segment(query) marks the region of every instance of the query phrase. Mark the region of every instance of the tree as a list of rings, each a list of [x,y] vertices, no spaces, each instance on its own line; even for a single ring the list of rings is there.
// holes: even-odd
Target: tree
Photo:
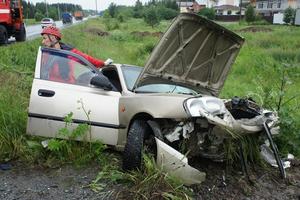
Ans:
[[[179,10],[179,8],[176,2],[177,1],[171,0],[162,0],[162,2],[166,8],[169,8],[175,10]]]
[[[156,9],[153,5],[146,9],[146,10],[144,14],[144,18],[145,22],[151,26],[153,28],[160,23],[160,20]]]
[[[45,16],[39,12],[36,12],[34,17],[36,21],[41,21]]]
[[[245,12],[245,19],[247,22],[251,22],[255,21],[255,11],[253,6],[249,5],[248,5]]]
[[[215,10],[212,8],[205,8],[201,9],[198,13],[200,15],[204,16],[209,19],[212,20],[216,19],[215,18]]]
[[[287,24],[294,24],[295,14],[295,10],[290,7],[289,6],[286,10],[285,8],[283,21]]]
[[[160,19],[170,20],[171,19],[175,18],[179,13],[180,12],[173,9],[168,8],[163,6],[158,6],[157,11],[158,14]]]
[[[117,8],[116,4],[112,3],[111,3],[108,8],[108,11],[111,17],[114,18],[116,16],[117,12]]]
[[[143,7],[142,3],[138,0],[137,0],[134,7],[133,12],[133,17],[137,18],[141,18],[143,15]]]
[[[49,9],[49,17],[56,21],[57,20],[59,19],[58,14],[58,12],[56,8],[51,6]]]

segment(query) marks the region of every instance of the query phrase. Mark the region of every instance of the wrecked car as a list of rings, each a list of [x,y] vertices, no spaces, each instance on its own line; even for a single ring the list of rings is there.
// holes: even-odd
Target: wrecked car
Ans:
[[[141,67],[122,64],[111,64],[100,69],[96,69],[88,61],[72,52],[41,47],[38,52],[30,99],[27,130],[28,134],[49,137],[57,137],[58,130],[64,127],[64,118],[68,113],[73,112],[73,126],[84,122],[91,126],[91,136],[88,140],[95,141],[99,140],[106,144],[124,152],[123,163],[123,169],[128,170],[140,168],[142,160],[142,153],[144,146],[152,146],[156,154],[157,162],[176,174],[176,170],[181,170],[178,174],[190,184],[204,180],[205,175],[188,165],[187,157],[200,156],[219,161],[224,160],[224,151],[222,145],[225,138],[230,137],[234,134],[251,134],[263,131],[266,124],[271,133],[278,120],[276,113],[263,109],[249,99],[234,98],[229,100],[218,98],[227,76],[244,42],[243,38],[219,25],[200,16],[186,13],[175,18],[154,49],[145,66]],[[62,68],[69,68],[68,63],[73,61],[75,83],[59,82],[49,80],[46,72],[49,68],[49,60],[59,62]],[[82,110],[78,109],[78,100],[83,102],[86,110],[90,111],[88,117]],[[181,145],[184,141],[186,149],[183,153]]]

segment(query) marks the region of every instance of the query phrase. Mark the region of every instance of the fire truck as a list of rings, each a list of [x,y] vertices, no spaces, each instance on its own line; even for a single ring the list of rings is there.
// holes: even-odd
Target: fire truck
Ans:
[[[23,17],[22,10],[21,0],[0,0],[0,45],[3,44],[7,44],[8,40],[11,36],[15,37],[16,41],[25,41],[26,39],[26,34],[25,25],[23,21]]]

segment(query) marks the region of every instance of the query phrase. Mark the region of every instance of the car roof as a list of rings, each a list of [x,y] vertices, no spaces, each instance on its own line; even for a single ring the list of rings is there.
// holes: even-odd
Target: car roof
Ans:
[[[51,18],[44,18],[40,21],[48,21],[49,20],[50,21],[54,19]]]

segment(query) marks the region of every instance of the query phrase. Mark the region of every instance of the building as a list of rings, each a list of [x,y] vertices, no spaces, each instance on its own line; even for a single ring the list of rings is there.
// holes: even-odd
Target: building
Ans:
[[[255,5],[257,13],[261,14],[264,16],[272,16],[276,13],[283,13],[286,8],[290,7],[294,9],[300,8],[300,0],[256,0],[256,1]]]
[[[228,15],[240,15],[240,7],[232,5],[222,5],[220,6],[215,6],[214,8],[216,11],[216,15],[223,15],[221,16]],[[241,14],[244,15],[245,13],[245,8],[241,8]]]
[[[180,9],[181,14],[183,12],[195,12],[195,13],[199,12],[202,8],[207,7],[203,4],[200,4],[196,1],[178,1],[177,4]]]

